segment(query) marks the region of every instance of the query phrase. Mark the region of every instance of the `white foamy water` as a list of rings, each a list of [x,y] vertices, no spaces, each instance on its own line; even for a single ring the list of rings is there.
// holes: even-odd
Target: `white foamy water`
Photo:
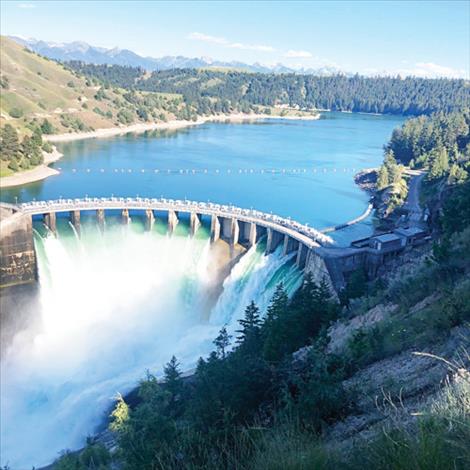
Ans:
[[[247,304],[254,299],[262,309],[267,305],[277,283],[282,280],[293,291],[300,283],[300,273],[278,252],[265,257],[261,249],[253,248],[243,255],[223,283],[223,290],[209,316],[203,310],[209,286],[214,282],[210,257],[211,253],[209,239],[160,235],[156,229],[149,233],[143,233],[134,226],[108,226],[103,236],[93,223],[83,223],[81,240],[64,221],[60,227],[58,239],[51,235],[37,235],[36,244],[39,262],[41,327],[39,331],[26,331],[17,335],[1,362],[1,465],[9,464],[12,470],[22,470],[51,463],[62,449],[78,449],[103,419],[117,393],[127,393],[148,370],[158,374],[174,353],[185,369],[193,368],[199,356],[208,354],[213,348],[212,341],[225,323],[233,331]]]

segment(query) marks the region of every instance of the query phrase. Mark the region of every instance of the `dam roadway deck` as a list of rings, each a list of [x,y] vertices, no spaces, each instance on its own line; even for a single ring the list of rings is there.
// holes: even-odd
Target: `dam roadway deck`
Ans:
[[[193,214],[219,217],[227,219],[234,219],[240,222],[253,223],[258,226],[271,229],[288,236],[310,248],[318,247],[320,245],[329,244],[334,241],[328,236],[315,229],[287,218],[283,218],[275,215],[253,210],[242,209],[231,205],[223,205],[183,200],[140,198],[123,198],[113,197],[109,198],[64,199],[45,201],[37,201],[20,204],[16,206],[23,214],[36,215],[63,212],[109,210],[147,210],[167,212],[172,211],[176,213],[183,212]]]

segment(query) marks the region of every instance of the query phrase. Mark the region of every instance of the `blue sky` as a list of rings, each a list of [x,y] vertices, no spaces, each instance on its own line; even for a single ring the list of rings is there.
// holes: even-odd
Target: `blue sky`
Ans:
[[[260,62],[266,64],[282,63],[296,67],[312,67],[333,66],[346,71],[374,74],[383,72],[432,76],[468,77],[470,66],[470,1],[363,1],[295,2],[291,1],[263,2],[196,2],[108,1],[1,1],[1,33],[5,35],[18,35],[57,42],[84,41],[97,46],[127,48],[140,54],[156,57],[165,55],[204,56],[226,61]]]

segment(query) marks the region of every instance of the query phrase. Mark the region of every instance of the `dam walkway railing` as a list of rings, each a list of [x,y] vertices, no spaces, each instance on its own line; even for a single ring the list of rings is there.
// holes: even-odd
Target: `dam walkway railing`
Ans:
[[[243,209],[235,206],[185,200],[177,200],[162,198],[124,198],[120,197],[100,198],[87,198],[74,199],[61,199],[45,201],[35,201],[19,204],[18,208],[21,212],[32,215],[36,215],[52,213],[94,210],[144,210],[191,213],[199,215],[214,216],[254,224],[271,229],[288,236],[309,248],[315,248],[321,245],[328,245],[333,242],[332,238],[318,230],[290,219],[251,209]]]

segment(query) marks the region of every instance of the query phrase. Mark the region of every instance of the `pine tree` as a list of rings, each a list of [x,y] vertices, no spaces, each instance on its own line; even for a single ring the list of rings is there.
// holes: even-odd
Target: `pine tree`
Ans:
[[[237,342],[241,350],[249,354],[254,353],[260,348],[260,336],[261,324],[262,324],[259,313],[259,309],[252,300],[251,303],[246,307],[244,317],[244,318],[238,321],[242,328],[236,332],[241,334],[237,338]]]
[[[225,326],[221,328],[221,329],[218,336],[216,338],[213,343],[214,343],[217,349],[218,358],[225,359],[226,355],[226,350],[230,343],[230,340],[232,336],[228,334]]]
[[[168,362],[164,368],[164,373],[165,389],[170,392],[172,397],[173,402],[181,391],[182,387],[182,382],[181,373],[179,369],[180,364],[178,362],[175,356],[172,356],[171,360]]]
[[[445,175],[449,169],[449,160],[447,151],[444,147],[440,146],[435,149],[432,153],[432,158],[430,170],[428,175],[429,179],[434,179],[439,178]]]
[[[387,170],[388,176],[388,185],[394,184],[399,182],[401,178],[401,172],[402,174],[401,168],[398,164],[394,156],[393,150],[388,150],[385,155],[384,162],[384,166]]]
[[[389,176],[387,168],[384,164],[380,168],[378,175],[377,184],[377,189],[380,190],[385,189],[389,184]]]
[[[43,142],[42,141],[42,132],[40,128],[38,127],[36,127],[31,138],[33,142],[36,147],[41,147]]]
[[[29,165],[35,166],[42,162],[43,158],[41,147],[37,143],[37,136],[33,137],[25,136],[23,139],[21,146],[21,150],[23,154],[24,158],[23,160],[29,163]]]
[[[264,357],[269,361],[275,361],[280,359],[289,348],[287,339],[289,336],[290,331],[288,331],[290,326],[286,317],[288,309],[288,296],[281,282],[277,287],[267,311],[265,321],[262,328],[264,342],[263,347]]]
[[[41,130],[43,134],[53,134],[55,130],[52,124],[46,119],[45,119],[41,125]]]
[[[8,167],[10,169],[13,171],[18,171],[19,169],[18,160],[15,158],[14,158],[10,160]]]
[[[468,178],[468,173],[465,169],[460,167],[456,164],[452,164],[449,171],[448,182],[450,184],[461,184],[465,182]]]
[[[14,127],[9,124],[5,124],[5,125],[0,131],[0,151],[1,159],[6,161],[11,160],[17,159],[19,154],[20,148],[18,134]]]

